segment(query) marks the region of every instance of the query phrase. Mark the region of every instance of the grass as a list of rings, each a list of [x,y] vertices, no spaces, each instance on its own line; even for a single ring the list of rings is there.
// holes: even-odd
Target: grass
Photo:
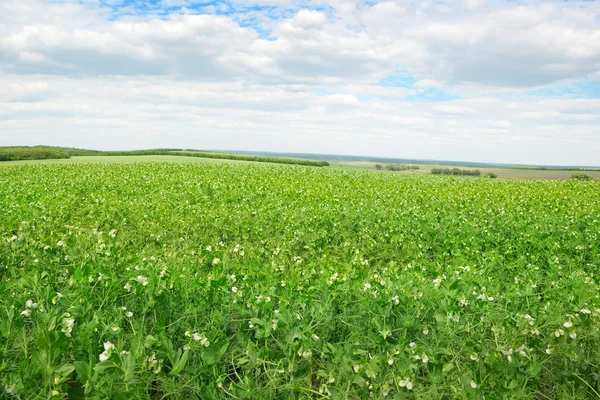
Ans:
[[[214,163],[219,164],[223,163],[242,164],[248,164],[254,162],[247,161],[218,159],[202,158],[196,157],[174,156],[150,155],[148,156],[74,156],[68,159],[25,160],[21,161],[9,161],[0,163],[0,167],[4,166],[27,165],[43,165],[62,164],[85,163],[95,163],[124,164],[146,162],[181,162],[185,163],[189,162],[196,163]]]
[[[247,164],[249,161],[173,156],[156,155],[144,156],[137,155],[135,156],[73,156],[69,159],[28,160],[18,161],[10,161],[0,162],[0,166],[31,164],[53,164],[86,163],[123,163],[146,162],[194,162]],[[481,172],[481,176],[491,172],[496,173],[499,178],[533,180],[539,179],[548,180],[563,180],[567,179],[576,172],[571,171],[549,170],[522,169],[500,168],[478,168]],[[338,169],[364,171],[376,171],[375,166],[377,162],[356,162],[350,161],[346,162],[330,161],[329,168]],[[387,171],[383,163],[384,169],[378,172],[395,174],[399,173],[406,174],[431,174],[431,168],[438,167],[448,167],[453,168],[456,166],[436,166],[425,164],[419,164],[420,170],[399,172],[393,171]],[[585,171],[585,173],[595,179],[600,179],[600,171]],[[475,169],[470,167],[464,167],[470,169]]]
[[[419,164],[420,169],[415,171],[404,171],[400,172],[386,171],[385,164],[380,163],[384,168],[381,172],[391,173],[420,174],[430,174],[432,168],[455,168],[477,169],[481,171],[481,177],[488,173],[493,173],[497,174],[499,178],[510,179],[515,179],[534,180],[538,179],[549,180],[565,180],[577,172],[572,171],[554,170],[549,169],[545,170],[507,168],[466,167],[441,165]],[[330,167],[335,168],[361,170],[375,170],[375,166],[378,162],[330,162]],[[583,171],[594,179],[600,179],[600,171]]]
[[[393,399],[498,398],[588,399],[598,397],[600,348],[600,289],[596,276],[600,262],[600,185],[596,182],[491,180],[259,164],[190,163],[86,163],[17,165],[0,169],[0,390],[23,398],[208,399],[389,398]]]

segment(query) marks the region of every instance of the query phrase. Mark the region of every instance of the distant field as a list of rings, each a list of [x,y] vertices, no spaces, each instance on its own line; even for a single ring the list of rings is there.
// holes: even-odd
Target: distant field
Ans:
[[[26,160],[22,161],[14,161],[0,162],[0,166],[36,164],[62,164],[85,163],[118,163],[116,164],[143,162],[176,162],[209,163],[214,163],[219,164],[223,163],[242,164],[248,164],[253,162],[235,160],[217,159],[177,156],[171,156],[152,155],[148,156],[74,156],[69,159]]]
[[[0,166],[36,164],[61,164],[84,163],[124,163],[147,162],[185,162],[246,164],[255,162],[247,161],[220,159],[202,158],[179,156],[150,155],[148,156],[74,156],[69,159],[59,159],[12,161],[0,162]],[[468,169],[479,169],[482,176],[488,173],[492,172],[497,174],[499,178],[512,179],[520,179],[533,180],[537,179],[560,180],[568,179],[576,171],[532,170],[527,170],[504,168],[486,168],[462,167]],[[343,162],[330,161],[330,168],[337,169],[368,170],[375,170],[376,162],[357,162],[353,161]],[[445,167],[454,168],[454,166],[419,164],[420,169],[415,171],[392,172],[385,170],[385,163],[384,168],[381,172],[395,174],[430,174],[432,168],[437,167]],[[586,174],[596,179],[600,179],[600,171],[585,171]]]
[[[465,166],[458,168],[473,169],[480,169],[482,177],[488,173],[494,173],[498,175],[498,178],[535,180],[536,179],[561,180],[567,179],[579,171],[543,170],[533,170],[502,168],[486,168]],[[330,162],[330,167],[335,168],[340,168],[362,170],[375,170],[376,162]],[[418,164],[420,169],[415,171],[393,172],[387,171],[384,163],[379,163],[385,168],[381,172],[392,173],[415,174],[430,174],[432,168],[439,167],[443,167],[454,168],[454,165],[450,166],[442,165]],[[593,178],[600,179],[600,171],[582,171]]]

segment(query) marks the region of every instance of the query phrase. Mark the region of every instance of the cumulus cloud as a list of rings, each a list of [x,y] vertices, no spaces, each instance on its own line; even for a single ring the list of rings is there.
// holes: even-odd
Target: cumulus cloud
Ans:
[[[362,2],[307,0],[241,0],[210,5],[191,0],[163,0],[159,2],[8,0],[0,2],[0,124],[0,138],[3,144],[56,144],[98,148],[185,147],[246,149],[383,155],[405,157],[553,163],[594,163],[600,146],[600,100],[566,95],[556,99],[528,93],[534,89],[594,82],[600,78],[600,6],[595,3],[548,2],[544,4],[475,0]],[[548,150],[539,154],[540,146]]]

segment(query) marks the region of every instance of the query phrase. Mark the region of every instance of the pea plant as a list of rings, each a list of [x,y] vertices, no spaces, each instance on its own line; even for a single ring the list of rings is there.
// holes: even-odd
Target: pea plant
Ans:
[[[8,165],[0,169],[0,397],[10,399],[296,399],[300,398],[375,399],[587,399],[600,397],[600,304],[597,272],[600,264],[600,183],[585,181],[518,181],[430,175],[406,175],[292,166],[177,163]]]

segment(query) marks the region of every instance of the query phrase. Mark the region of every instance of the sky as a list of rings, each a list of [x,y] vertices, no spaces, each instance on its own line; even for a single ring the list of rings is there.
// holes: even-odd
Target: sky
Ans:
[[[0,145],[53,145],[110,150],[164,147],[337,154],[527,164],[600,166],[600,1],[438,0],[375,1],[317,0],[239,0],[217,1],[171,0],[0,0]]]

